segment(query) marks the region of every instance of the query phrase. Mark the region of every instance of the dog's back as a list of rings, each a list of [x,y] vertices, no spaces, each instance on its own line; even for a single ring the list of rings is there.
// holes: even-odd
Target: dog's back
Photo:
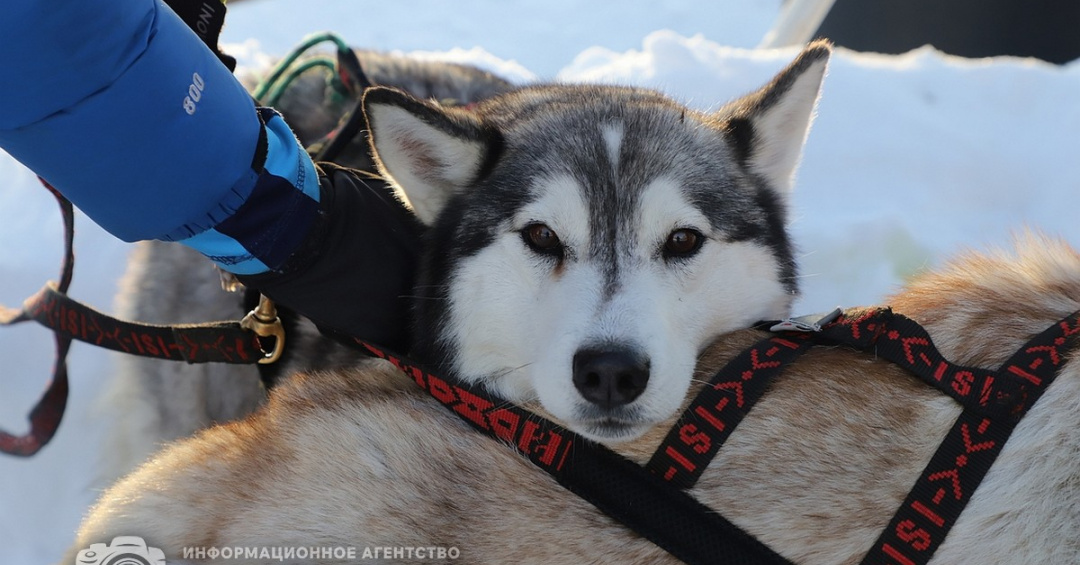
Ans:
[[[76,547],[120,535],[137,535],[179,557],[184,548],[239,546],[454,546],[469,563],[675,562],[668,556],[575,497],[504,446],[475,433],[386,364],[357,372],[345,370],[300,377],[283,386],[259,414],[173,445],[152,463],[109,490],[84,524]],[[695,496],[798,564],[857,563],[890,519],[960,410],[954,401],[888,362],[841,348],[815,348],[784,372],[734,433],[693,491]],[[1048,391],[1023,420],[931,563],[1055,564],[1080,562],[1080,490],[1080,437],[1074,432],[1080,424],[1080,365],[1070,359]],[[914,283],[891,300],[897,310],[924,324],[943,353],[954,362],[995,368],[1029,338],[1080,307],[1080,255],[1063,244],[1035,238],[1021,244],[1018,256],[973,256]],[[697,373],[705,378],[762,334],[749,330],[725,335],[703,357]],[[640,463],[647,460],[674,418],[635,442],[612,447]],[[543,532],[523,543],[522,532]]]

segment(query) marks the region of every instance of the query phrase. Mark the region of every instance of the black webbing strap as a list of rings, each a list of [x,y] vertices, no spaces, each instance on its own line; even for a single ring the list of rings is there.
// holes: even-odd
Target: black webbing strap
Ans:
[[[679,559],[690,564],[760,565],[791,565],[788,561],[685,492],[671,487],[642,467],[603,447],[536,415],[456,378],[435,376],[404,358],[357,339],[357,344],[372,355],[389,361],[411,378],[434,398],[460,416],[473,427],[508,444],[554,478],[563,486]]]
[[[912,320],[887,309],[852,310],[814,333],[788,333],[764,339],[732,360],[713,377],[658,448],[647,467],[654,475],[683,489],[693,485],[737,425],[762,394],[767,383],[813,344],[844,344],[889,360],[954,398],[964,409],[907,497],[862,564],[921,565],[927,563],[961,513],[1018,422],[1054,379],[1068,350],[1076,345],[1080,331],[1080,312],[1076,312],[1031,339],[997,371],[961,366],[948,362],[934,346],[927,331]]]
[[[240,321],[225,321],[194,324],[160,325],[132,322],[118,319],[98,311],[74,300],[59,290],[55,283],[50,282],[23,303],[26,319],[34,320],[68,340],[76,340],[114,351],[159,359],[186,362],[190,364],[203,363],[253,364],[266,357],[257,334],[240,326]]]
[[[974,369],[949,365],[943,368],[920,341],[923,337],[905,329],[910,320],[903,318],[891,326],[878,350],[880,355],[908,366],[925,380],[946,391],[964,405],[964,409],[899,509],[863,561],[863,565],[881,564],[922,565],[927,563],[944,540],[1020,420],[1055,379],[1068,351],[1075,346],[1080,332],[1080,311],[1067,317],[1030,340],[996,371],[986,376]]]
[[[997,371],[957,365],[946,360],[933,344],[929,334],[915,321],[886,309],[869,309],[847,316],[825,327],[820,334],[814,334],[816,341],[841,343],[866,351],[872,351],[878,356],[899,365],[949,396],[974,413],[993,418],[1018,419],[1020,414],[1028,405],[1022,396],[1030,384],[1016,373],[1003,367]],[[1037,336],[1020,350],[1030,346],[1042,336]]]
[[[755,403],[763,395],[768,382],[814,343],[808,334],[789,334],[761,340],[732,360],[710,380],[688,407],[647,464],[646,469],[678,488],[689,488],[694,485],[723,444]]]

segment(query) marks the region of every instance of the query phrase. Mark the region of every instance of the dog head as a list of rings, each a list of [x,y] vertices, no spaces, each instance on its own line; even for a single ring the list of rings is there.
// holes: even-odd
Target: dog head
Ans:
[[[785,203],[806,137],[830,51],[828,44],[814,43],[764,88],[708,114],[690,110],[655,92],[625,87],[549,85],[523,88],[465,109],[444,108],[391,89],[374,88],[365,93],[364,106],[379,171],[430,230],[416,298],[418,358],[516,401],[536,400],[575,431],[598,440],[631,439],[677,410],[687,392],[698,353],[719,334],[787,314],[795,293],[795,268],[785,225]]]

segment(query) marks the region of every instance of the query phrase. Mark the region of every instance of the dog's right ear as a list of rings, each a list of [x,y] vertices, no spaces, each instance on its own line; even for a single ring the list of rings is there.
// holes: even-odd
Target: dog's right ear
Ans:
[[[792,63],[783,70],[767,85],[758,91],[733,102],[721,109],[716,116],[736,153],[736,157],[754,174],[759,175],[785,198],[790,190],[811,123],[831,51],[831,43],[819,40],[809,44]]]
[[[362,104],[367,121],[372,152],[380,174],[393,186],[396,193],[413,211],[421,222],[431,226],[452,195],[470,186],[480,175],[487,162],[494,133],[469,111],[441,107],[433,103],[421,101],[399,90],[376,86],[365,91]]]

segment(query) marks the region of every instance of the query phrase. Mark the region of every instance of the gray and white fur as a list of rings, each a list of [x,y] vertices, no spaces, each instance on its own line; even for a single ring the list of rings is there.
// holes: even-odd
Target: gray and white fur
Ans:
[[[760,91],[707,114],[691,110],[654,91],[629,87],[552,85],[526,87],[482,101],[468,110],[441,107],[390,89],[369,89],[364,100],[378,169],[429,228],[415,306],[417,342],[414,354],[435,367],[484,384],[512,401],[537,401],[576,431],[601,441],[634,437],[670,415],[684,399],[697,356],[718,334],[787,315],[796,291],[795,263],[786,230],[786,203],[829,55],[827,45],[815,44]]]

